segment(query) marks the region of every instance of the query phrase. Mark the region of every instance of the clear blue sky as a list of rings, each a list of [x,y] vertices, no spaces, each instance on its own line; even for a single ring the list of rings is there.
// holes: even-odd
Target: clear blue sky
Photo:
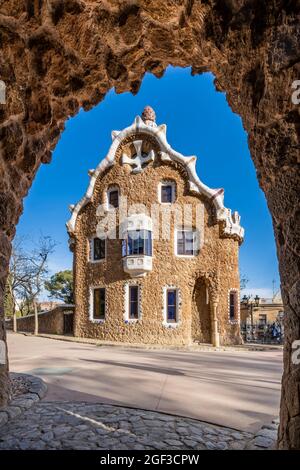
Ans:
[[[225,205],[241,214],[241,222],[245,229],[245,239],[240,251],[240,270],[250,279],[245,293],[257,293],[262,296],[272,296],[272,280],[276,279],[276,287],[279,287],[278,266],[270,216],[263,192],[259,189],[254,167],[249,152],[246,133],[243,128],[240,117],[232,113],[226,101],[224,93],[215,92],[213,81],[213,76],[208,73],[198,76],[192,77],[189,70],[169,67],[163,78],[158,79],[148,73],[145,77],[139,92],[136,96],[126,93],[118,95],[112,90],[100,104],[89,112],[80,111],[78,115],[67,122],[65,130],[56,146],[51,164],[41,166],[24,205],[24,211],[16,233],[38,237],[41,233],[51,236],[59,243],[50,261],[51,272],[71,268],[72,258],[68,248],[65,224],[70,215],[68,208],[69,204],[77,202],[85,192],[89,181],[88,170],[96,167],[100,160],[105,157],[111,143],[111,130],[124,128],[133,122],[135,116],[141,113],[145,105],[149,104],[156,110],[157,124],[166,123],[168,140],[172,147],[185,155],[198,155],[197,169],[200,179],[211,187],[223,187],[225,191]]]

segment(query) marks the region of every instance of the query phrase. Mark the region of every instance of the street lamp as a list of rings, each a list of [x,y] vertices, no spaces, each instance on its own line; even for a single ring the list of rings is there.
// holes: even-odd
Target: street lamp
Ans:
[[[243,304],[245,305],[250,313],[251,325],[251,339],[253,339],[253,330],[254,326],[253,317],[253,308],[259,306],[260,298],[257,294],[254,298],[253,300],[251,295],[244,295],[242,299]]]

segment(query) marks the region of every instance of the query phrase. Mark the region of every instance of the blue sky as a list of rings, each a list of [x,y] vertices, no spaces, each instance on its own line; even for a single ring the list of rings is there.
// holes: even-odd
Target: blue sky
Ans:
[[[129,93],[118,95],[113,90],[108,93],[104,101],[89,112],[80,111],[77,116],[67,121],[66,128],[57,145],[50,165],[42,165],[24,204],[24,211],[17,229],[17,234],[37,238],[41,233],[52,236],[58,243],[56,250],[50,261],[50,268],[52,272],[72,267],[72,257],[68,249],[65,223],[70,215],[68,208],[69,204],[77,202],[85,192],[89,181],[88,170],[96,167],[100,160],[105,157],[111,143],[111,130],[124,128],[133,122],[135,116],[141,113],[145,105],[150,105],[155,109],[158,124],[167,123],[167,139],[174,149],[186,155],[197,155],[197,169],[200,179],[210,187],[223,187],[225,191],[225,205],[233,210],[238,210],[242,218],[241,223],[245,228],[245,240],[240,250],[240,271],[250,280],[244,293],[272,296],[272,279],[279,286],[278,268],[271,219],[263,192],[259,188],[247,143],[247,135],[242,126],[240,117],[232,112],[226,101],[225,94],[215,91],[212,74],[208,73],[192,77],[189,70],[169,67],[163,78],[158,79],[148,73],[145,77],[139,92],[135,97]]]

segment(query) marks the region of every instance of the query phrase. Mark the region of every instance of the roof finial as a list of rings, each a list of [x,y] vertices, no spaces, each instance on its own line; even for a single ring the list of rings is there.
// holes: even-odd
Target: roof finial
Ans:
[[[155,123],[156,117],[156,115],[152,107],[148,106],[145,106],[141,116],[143,121],[146,123],[144,124],[154,127],[156,127],[156,121]]]

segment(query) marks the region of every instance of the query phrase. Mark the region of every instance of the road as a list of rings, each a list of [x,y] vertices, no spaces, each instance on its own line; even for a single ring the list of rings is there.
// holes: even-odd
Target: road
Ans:
[[[10,371],[23,372],[41,377],[48,385],[47,401],[82,401],[98,403],[108,403],[159,411],[197,419],[246,431],[256,431],[265,423],[278,416],[282,367],[282,350],[270,351],[193,351],[136,349],[116,346],[100,346],[8,333]]]

